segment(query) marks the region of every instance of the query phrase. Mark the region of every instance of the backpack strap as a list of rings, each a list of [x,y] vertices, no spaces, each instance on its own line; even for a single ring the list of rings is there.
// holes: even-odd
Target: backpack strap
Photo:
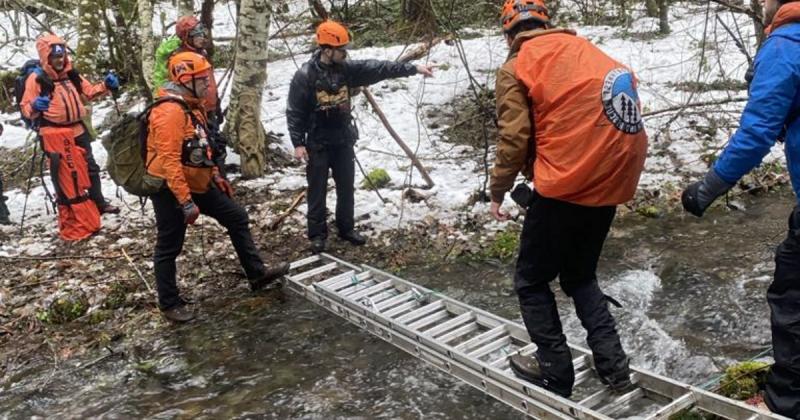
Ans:
[[[199,122],[186,101],[179,97],[173,96],[165,96],[157,99],[149,105],[136,117],[140,124],[140,147],[142,158],[145,163],[145,168],[146,170],[153,161],[147,162],[147,139],[149,135],[149,117],[152,110],[163,103],[170,102],[179,104],[182,108],[185,114],[189,116],[193,125],[197,125],[201,123]]]
[[[79,72],[75,69],[72,69],[67,72],[67,76],[74,86],[79,95],[83,95],[82,84],[82,80]]]

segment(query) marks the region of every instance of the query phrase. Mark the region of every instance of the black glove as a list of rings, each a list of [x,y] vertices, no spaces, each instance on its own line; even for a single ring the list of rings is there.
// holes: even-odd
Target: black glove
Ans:
[[[702,180],[689,185],[683,192],[681,199],[684,209],[697,217],[701,217],[705,211],[713,202],[718,197],[726,193],[733,185],[728,183],[720,178],[712,168]]]

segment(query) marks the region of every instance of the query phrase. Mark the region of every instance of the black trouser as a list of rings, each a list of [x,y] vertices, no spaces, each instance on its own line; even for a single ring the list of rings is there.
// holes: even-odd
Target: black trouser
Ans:
[[[174,307],[182,303],[176,283],[176,259],[182,250],[186,229],[183,213],[173,193],[165,187],[162,191],[150,197],[154,207],[158,235],[153,257],[159,305],[164,310]],[[212,217],[227,229],[232,243],[248,279],[255,279],[265,274],[265,267],[253,241],[249,227],[249,218],[245,210],[230,198],[216,188],[212,188],[207,193],[199,194],[192,193],[192,199],[202,214]]]
[[[309,159],[306,169],[308,186],[307,196],[308,208],[307,218],[308,222],[308,239],[327,238],[326,208],[327,184],[329,171],[331,169],[336,188],[336,225],[340,234],[350,233],[354,226],[354,178],[355,172],[353,147],[348,144],[343,145],[330,145],[322,147],[311,146],[307,148]]]
[[[765,402],[772,411],[791,418],[800,418],[800,206],[796,206],[789,219],[789,229],[786,239],[777,247],[775,260],[776,264],[774,279],[767,292],[767,299],[771,312],[772,341],[775,361],[767,378]]]
[[[3,195],[4,187],[3,182],[2,175],[0,175],[0,223],[8,223],[9,219],[10,213],[5,202],[8,198]]]
[[[616,211],[615,206],[587,207],[543,197],[534,191],[534,199],[527,212],[520,241],[520,251],[516,267],[515,288],[519,298],[523,319],[532,341],[538,346],[537,355],[544,375],[550,384],[564,393],[570,392],[574,382],[574,368],[557,310],[555,298],[548,283],[558,276],[563,291],[574,300],[577,315],[587,332],[587,341],[593,353],[596,369],[604,382],[618,382],[629,375],[628,360],[621,344],[606,298],[597,283],[596,268],[603,245]]]
[[[96,204],[99,210],[100,209],[107,204],[102,192],[102,184],[100,178],[100,168],[93,156],[91,145],[92,138],[87,129],[83,134],[75,138],[75,144],[85,150],[86,157],[88,168],[88,173],[91,184],[89,191],[89,196]]]

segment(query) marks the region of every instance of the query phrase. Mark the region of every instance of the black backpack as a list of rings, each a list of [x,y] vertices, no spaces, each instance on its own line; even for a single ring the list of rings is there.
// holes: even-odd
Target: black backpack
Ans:
[[[37,81],[41,87],[41,94],[44,96],[51,96],[54,89],[54,83],[42,68],[39,59],[31,59],[24,63],[14,81],[14,95],[16,107],[20,114],[21,119],[27,128],[35,128],[34,122],[24,116],[21,111],[21,101],[24,95],[26,82],[31,73],[37,73]],[[79,94],[83,94],[82,90],[80,74],[77,70],[73,69],[67,72],[68,79],[72,82]]]

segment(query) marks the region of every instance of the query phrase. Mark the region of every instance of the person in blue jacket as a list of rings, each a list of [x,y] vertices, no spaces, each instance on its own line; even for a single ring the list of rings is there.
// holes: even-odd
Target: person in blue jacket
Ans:
[[[688,186],[682,196],[682,204],[686,210],[700,217],[716,198],[726,193],[743,176],[759,164],[779,138],[785,139],[784,147],[792,185],[798,200],[789,219],[789,234],[776,250],[774,279],[767,292],[767,298],[771,313],[772,338],[775,362],[768,376],[764,401],[772,411],[793,418],[800,418],[800,118],[800,6],[800,2],[764,0],[764,22],[768,36],[756,56],[748,101],[741,117],[740,126],[712,168],[703,179]]]

